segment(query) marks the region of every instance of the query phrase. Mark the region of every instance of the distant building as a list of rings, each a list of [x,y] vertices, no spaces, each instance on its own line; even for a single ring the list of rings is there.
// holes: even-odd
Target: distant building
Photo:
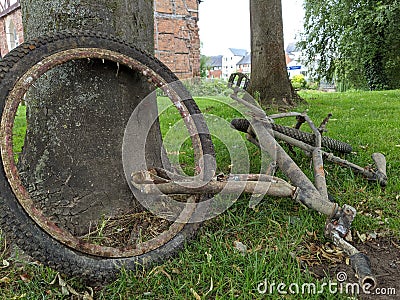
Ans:
[[[251,55],[247,51],[243,49],[230,48],[225,51],[223,55],[214,56],[208,57],[208,61],[207,65],[208,71],[207,78],[217,78],[227,80],[232,73],[237,72],[242,72],[250,75],[251,67]]]
[[[200,76],[200,47],[199,30],[197,25],[199,0],[154,0],[155,32],[154,31],[155,44],[155,56],[168,66],[180,79],[192,78]],[[0,0],[0,53],[2,57],[14,48],[23,42],[23,32],[22,19],[20,5],[20,0]]]
[[[249,53],[244,49],[228,48],[223,55],[222,62],[222,79],[223,79],[227,80],[229,77],[231,73],[237,72],[238,68],[237,64]]]
[[[207,78],[217,78],[227,80],[232,73],[237,72],[241,72],[249,75],[251,71],[251,54],[243,49],[230,48],[225,51],[223,55],[213,56],[209,57],[207,65],[208,71]]]
[[[295,43],[290,43],[286,48],[286,61],[289,78],[293,78],[293,76],[297,75],[301,75],[305,76],[306,80],[308,79],[307,74],[308,76],[308,69],[304,66],[302,62],[301,51],[297,48]]]
[[[249,75],[251,74],[251,52],[248,52],[244,49],[228,48],[223,55],[209,57],[209,70],[208,78],[219,78],[227,80],[232,73],[239,72]],[[297,48],[295,43],[291,43],[286,47],[285,56],[289,78],[293,78],[293,76],[301,74],[305,76],[306,80],[308,80],[308,69],[303,65],[302,60],[301,51]],[[220,73],[222,75],[218,77]],[[218,70],[218,72],[214,71]]]
[[[212,56],[208,58],[207,67],[207,78],[212,78],[210,79],[218,78],[218,79],[222,78],[222,64],[223,56],[221,55],[217,55],[219,56]]]
[[[251,73],[251,53],[247,53],[237,64],[237,72],[239,72],[243,73],[247,75],[250,75]]]

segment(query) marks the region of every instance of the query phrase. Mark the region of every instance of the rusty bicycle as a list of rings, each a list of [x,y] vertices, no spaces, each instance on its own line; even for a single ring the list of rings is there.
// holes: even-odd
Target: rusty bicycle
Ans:
[[[268,116],[243,89],[247,79],[236,73],[230,80],[231,97],[248,111],[247,119],[233,121],[232,125],[247,134],[247,138],[259,147],[268,157],[264,170],[258,174],[243,173],[217,174],[214,149],[207,122],[190,94],[174,74],[163,64],[155,58],[118,39],[100,33],[86,32],[61,32],[23,43],[12,51],[0,63],[0,97],[1,117],[0,140],[1,153],[0,184],[1,226],[16,242],[19,247],[36,259],[66,274],[77,275],[92,281],[108,281],[116,276],[121,268],[132,270],[165,260],[183,247],[184,243],[194,236],[202,221],[218,214],[213,212],[216,206],[230,207],[219,200],[218,195],[249,193],[253,195],[254,205],[266,195],[291,198],[300,203],[327,216],[325,232],[336,245],[344,249],[349,256],[362,284],[375,287],[377,283],[367,257],[345,240],[356,213],[355,209],[347,204],[342,207],[329,200],[323,166],[324,159],[350,168],[371,180],[378,181],[382,186],[386,185],[386,163],[383,154],[373,154],[376,168],[365,169],[323,150],[322,146],[344,152],[351,151],[351,145],[320,136],[327,121],[317,128],[306,113],[288,113]],[[34,195],[22,181],[13,147],[13,129],[20,104],[29,94],[30,89],[38,89],[41,77],[51,76],[51,70],[69,62],[89,60],[114,63],[116,72],[123,66],[161,91],[179,115],[189,138],[193,149],[194,173],[188,176],[171,168],[167,156],[162,157],[164,164],[159,167],[147,167],[145,159],[137,159],[138,155],[145,157],[146,132],[125,131],[122,153],[127,184],[144,209],[135,212],[114,210],[114,214],[104,220],[115,225],[109,235],[118,235],[116,240],[105,239],[101,241],[93,238],[94,234],[98,237],[101,229],[91,227],[86,234],[77,234],[62,226],[37,203]],[[310,153],[314,167],[314,184],[303,172],[275,139],[283,140]],[[294,130],[275,126],[273,119],[290,116],[298,118],[299,124],[306,123],[311,127],[313,134],[298,133],[299,126]],[[141,101],[138,112],[133,112],[132,120],[146,117],[146,105],[155,99],[150,97]],[[273,175],[277,167],[289,178],[290,183]],[[48,176],[64,176],[68,179],[69,174],[48,174]]]

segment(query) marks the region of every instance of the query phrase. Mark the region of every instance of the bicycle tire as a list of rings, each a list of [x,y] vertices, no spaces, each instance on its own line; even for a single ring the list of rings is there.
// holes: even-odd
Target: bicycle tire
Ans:
[[[155,248],[141,254],[122,256],[110,256],[97,253],[92,254],[59,240],[56,231],[48,231],[41,222],[26,209],[21,198],[11,183],[14,179],[9,174],[12,163],[8,156],[6,143],[8,128],[13,126],[13,121],[6,121],[11,106],[16,106],[21,99],[13,99],[12,94],[19,81],[36,67],[44,65],[52,55],[59,58],[58,65],[74,59],[62,56],[64,52],[68,52],[71,57],[83,49],[91,49],[93,53],[93,58],[103,58],[96,54],[106,50],[114,55],[117,61],[121,55],[125,59],[144,67],[145,71],[138,69],[144,77],[150,69],[151,73],[146,76],[166,84],[179,81],[177,77],[162,62],[129,44],[116,38],[101,33],[85,31],[86,32],[60,32],[53,35],[46,35],[24,43],[13,50],[0,62],[0,111],[2,116],[1,147],[2,151],[0,173],[0,226],[7,235],[24,251],[35,259],[65,274],[80,277],[90,282],[106,282],[115,278],[119,273],[121,268],[128,270],[133,270],[162,261],[170,257],[183,247],[184,243],[193,237],[201,223],[186,223],[168,240],[163,241],[160,237],[160,245]],[[207,154],[214,157],[214,148],[205,122],[198,107],[183,86],[179,85],[179,90],[175,92],[182,96],[180,104],[191,115],[197,115],[191,121],[198,133],[199,147],[194,150],[203,155]]]
[[[315,145],[315,135],[311,133],[305,132],[298,129],[285,126],[274,123],[271,123],[272,129],[275,131],[283,134],[298,140],[313,146]],[[337,140],[331,138],[326,136],[322,136],[322,140],[321,143],[322,147],[327,148],[333,151],[337,151],[343,153],[352,153],[352,146],[347,143]],[[232,119],[231,124],[236,130],[247,133],[248,128],[251,123],[246,119]]]

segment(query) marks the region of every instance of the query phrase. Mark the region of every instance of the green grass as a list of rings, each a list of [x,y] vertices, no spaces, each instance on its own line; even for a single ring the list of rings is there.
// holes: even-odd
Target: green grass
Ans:
[[[18,156],[22,151],[22,148],[24,144],[25,135],[26,131],[26,106],[22,105],[20,105],[15,118],[15,124],[13,130],[13,142],[14,147],[13,148],[16,161]]]
[[[305,241],[323,243],[327,242],[323,235],[325,218],[318,213],[308,210],[289,199],[267,198],[254,209],[248,208],[249,197],[244,195],[225,212],[212,220],[207,221],[198,233],[197,238],[191,242],[174,258],[157,267],[138,273],[122,272],[120,278],[107,286],[94,287],[96,299],[196,299],[196,294],[205,299],[299,299],[300,295],[260,295],[256,287],[265,280],[269,283],[314,283],[320,287],[323,282],[316,279],[310,273],[299,266],[295,258],[310,252],[305,248]],[[400,91],[331,93],[303,92],[302,96],[307,99],[308,105],[299,106],[296,111],[308,110],[309,116],[318,124],[330,112],[334,114],[328,125],[328,136],[353,144],[354,152],[344,157],[362,166],[370,165],[372,152],[383,152],[387,157],[389,182],[386,190],[367,182],[350,171],[331,164],[326,164],[329,192],[341,206],[346,203],[355,207],[359,212],[353,225],[353,232],[366,233],[373,232],[400,237],[399,211],[400,183],[398,172],[400,168],[400,120],[398,116],[400,109]],[[229,120],[240,115],[227,99],[219,97],[203,97],[196,100],[211,127],[217,155],[218,171],[226,173],[238,166],[257,172],[260,166],[259,150],[247,141],[237,141],[237,133],[228,130],[229,126],[220,119]],[[4,267],[0,269],[0,299],[71,299],[63,294],[59,283],[50,284],[57,274],[48,268],[32,263],[26,263],[15,254],[11,257],[7,252],[1,253]],[[161,128],[163,135],[167,137],[167,149],[174,163],[181,165],[184,171],[190,174],[193,170],[192,146],[181,124],[174,125],[181,118],[172,110],[168,109],[161,115]],[[79,294],[91,291],[77,278],[64,278]],[[311,170],[308,158],[299,151],[294,160],[310,175]],[[345,295],[302,295],[301,299],[345,299]],[[236,240],[247,246],[248,251],[244,256],[233,247]],[[244,143],[247,153],[243,155],[234,153],[236,145]],[[228,151],[232,148],[233,156],[240,156],[233,166]],[[293,118],[280,121],[291,126],[294,122]],[[252,158],[250,166],[245,165],[246,155]],[[2,250],[6,248],[4,239],[0,239]],[[166,99],[161,99],[161,106],[167,105]],[[317,241],[310,237],[310,233],[315,233]],[[228,101],[229,106],[217,100]]]
[[[217,172],[229,173],[231,166],[238,171],[250,167],[252,172],[258,172],[259,164],[259,151],[254,145],[243,140],[242,135],[238,132],[231,129],[229,121],[233,118],[242,116],[237,105],[227,97],[201,97],[195,99],[201,110],[206,121],[213,140],[218,166]],[[194,163],[193,156],[193,147],[187,130],[180,116],[174,107],[171,107],[170,102],[167,98],[161,98],[160,128],[164,138],[165,146],[172,162],[179,163],[184,166],[183,170],[189,174],[193,174]],[[256,157],[248,166],[241,150],[245,151],[246,156]],[[236,159],[231,162],[231,157]],[[243,173],[248,173],[248,169]]]

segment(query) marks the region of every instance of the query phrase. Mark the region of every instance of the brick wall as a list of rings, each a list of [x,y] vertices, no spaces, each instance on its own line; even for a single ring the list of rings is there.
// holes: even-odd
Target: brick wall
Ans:
[[[167,65],[181,79],[191,78],[200,76],[200,47],[199,30],[197,25],[198,15],[198,0],[156,0],[155,3],[155,56]]]
[[[155,0],[154,4],[155,10],[155,56],[168,66],[180,79],[186,79],[200,76],[200,41],[197,23],[198,17],[198,0]],[[18,44],[23,43],[23,31],[21,14],[21,10],[18,8],[6,15],[0,18],[0,49],[2,57],[9,52],[9,45],[7,43],[7,33],[6,35],[7,25],[11,19],[15,26],[18,38]]]
[[[2,57],[9,52],[11,48],[22,43],[23,41],[23,31],[21,13],[21,9],[16,9],[10,13],[0,18],[0,53]],[[12,36],[10,36],[14,34],[13,25],[16,33],[16,41],[15,45],[11,42]]]

